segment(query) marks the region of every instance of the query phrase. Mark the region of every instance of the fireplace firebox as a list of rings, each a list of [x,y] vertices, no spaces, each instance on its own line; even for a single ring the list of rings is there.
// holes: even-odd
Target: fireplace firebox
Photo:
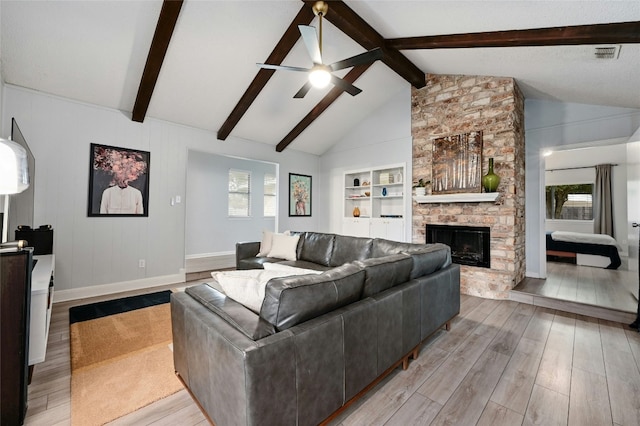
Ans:
[[[478,227],[451,225],[434,225],[426,224],[426,243],[442,243],[451,247],[452,257],[452,261],[457,264],[488,268],[490,268],[490,227]]]

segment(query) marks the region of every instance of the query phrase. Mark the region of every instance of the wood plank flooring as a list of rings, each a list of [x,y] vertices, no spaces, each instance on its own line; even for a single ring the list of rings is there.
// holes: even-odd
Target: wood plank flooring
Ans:
[[[451,331],[441,330],[421,348],[418,358],[410,362],[408,370],[397,369],[367,394],[332,421],[335,426],[366,425],[630,425],[640,425],[640,334],[622,324],[506,300],[498,301],[462,295],[461,314],[453,320]],[[26,425],[70,425],[70,379],[68,307],[141,293],[140,291],[96,299],[54,304],[46,361],[36,366],[30,388]],[[185,390],[114,421],[113,425],[207,425],[206,420]]]
[[[517,301],[596,317],[611,320],[625,322],[631,322],[636,315],[638,303],[638,273],[627,269],[609,270],[600,268],[555,262],[547,262],[547,279],[526,278],[511,291],[511,299]]]

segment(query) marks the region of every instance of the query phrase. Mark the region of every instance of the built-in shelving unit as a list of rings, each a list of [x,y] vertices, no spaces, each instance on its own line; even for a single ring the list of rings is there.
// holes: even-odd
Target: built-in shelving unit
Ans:
[[[344,173],[343,233],[347,235],[378,237],[401,241],[405,241],[406,197],[409,186],[406,182],[406,173],[405,164],[394,164],[372,168],[349,171]],[[360,216],[354,217],[354,211],[357,207]]]

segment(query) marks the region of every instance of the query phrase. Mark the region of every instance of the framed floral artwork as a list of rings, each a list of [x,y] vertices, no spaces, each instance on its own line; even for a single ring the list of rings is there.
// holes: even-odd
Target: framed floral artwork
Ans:
[[[312,176],[289,173],[289,216],[304,216],[311,217],[312,200],[311,196],[312,180]]]
[[[90,144],[88,216],[125,216],[148,217],[150,152],[104,145]]]

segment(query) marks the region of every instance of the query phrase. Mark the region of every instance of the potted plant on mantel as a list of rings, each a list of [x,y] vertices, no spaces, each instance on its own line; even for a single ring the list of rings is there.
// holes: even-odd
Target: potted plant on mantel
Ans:
[[[414,182],[413,188],[414,190],[415,196],[425,196],[426,192],[427,186],[431,184],[431,180],[425,180],[421,178],[417,181],[419,182]]]

